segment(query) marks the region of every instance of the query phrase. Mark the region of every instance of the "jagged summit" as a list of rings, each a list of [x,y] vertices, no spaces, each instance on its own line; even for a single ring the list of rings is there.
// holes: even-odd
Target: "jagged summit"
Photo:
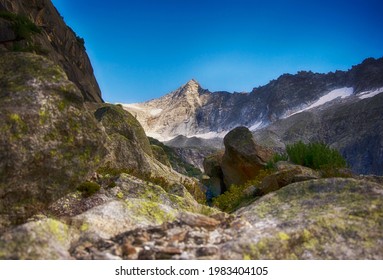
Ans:
[[[199,96],[202,89],[201,85],[194,79],[191,79],[185,84],[179,88],[175,91],[171,93],[174,97],[191,96]]]

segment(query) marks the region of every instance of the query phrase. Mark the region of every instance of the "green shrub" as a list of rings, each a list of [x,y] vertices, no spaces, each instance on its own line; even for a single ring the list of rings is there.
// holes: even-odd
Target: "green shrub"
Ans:
[[[81,183],[77,188],[77,190],[81,192],[82,194],[86,196],[90,196],[94,194],[100,190],[100,185],[94,182],[86,181],[88,182]]]
[[[286,150],[290,161],[296,164],[302,165],[313,169],[320,170],[328,170],[346,167],[346,161],[338,151],[329,147],[328,145],[321,143],[313,143],[305,144],[301,141],[291,145],[287,145]]]
[[[0,18],[6,19],[12,23],[12,27],[14,32],[15,32],[17,38],[15,39],[20,40],[29,40],[32,34],[37,33],[41,33],[41,29],[37,26],[28,18],[24,16],[19,15],[5,11],[1,11],[0,14]]]
[[[237,209],[240,206],[245,203],[254,199],[253,197],[246,197],[245,191],[248,187],[252,186],[256,186],[260,184],[265,177],[272,173],[268,170],[261,170],[257,176],[257,177],[249,181],[242,185],[231,185],[228,190],[224,193],[217,197],[213,198],[213,206],[214,206],[225,212],[230,213]]]

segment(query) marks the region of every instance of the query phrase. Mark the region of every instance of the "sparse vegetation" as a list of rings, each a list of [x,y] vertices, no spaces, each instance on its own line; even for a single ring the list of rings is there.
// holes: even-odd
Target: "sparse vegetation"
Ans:
[[[222,211],[230,213],[237,209],[241,205],[253,200],[253,198],[247,196],[245,190],[250,187],[259,185],[265,177],[269,175],[271,171],[265,170],[261,170],[257,176],[257,177],[249,181],[242,185],[231,185],[228,190],[224,193],[217,197],[213,198],[213,206],[217,207]]]
[[[16,35],[16,40],[29,40],[33,34],[40,33],[41,33],[41,29],[32,22],[31,20],[24,16],[19,15],[9,12],[5,11],[1,11],[0,14],[0,18],[6,19],[12,23],[12,28]]]
[[[272,157],[274,158],[268,162],[267,161],[266,169],[271,170],[275,169],[275,164],[280,161],[288,161],[289,159],[288,155],[284,153],[280,154],[276,154]]]
[[[90,196],[96,193],[100,190],[101,186],[98,184],[94,182],[87,181],[80,184],[77,188],[77,190],[81,192],[82,194],[86,196]]]

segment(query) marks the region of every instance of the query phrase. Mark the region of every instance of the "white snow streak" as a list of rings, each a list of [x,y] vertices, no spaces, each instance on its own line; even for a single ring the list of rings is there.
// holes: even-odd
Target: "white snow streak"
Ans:
[[[334,100],[338,98],[344,99],[352,95],[353,93],[353,88],[351,87],[346,87],[342,88],[336,89],[328,93],[320,98],[315,102],[309,106],[290,115],[290,116],[299,113],[313,108],[318,107],[326,103]]]
[[[262,121],[260,121],[253,124],[253,125],[249,127],[250,132],[251,131],[254,131],[258,129],[258,128],[262,128],[263,126],[263,125]]]
[[[362,92],[358,94],[359,99],[364,99],[373,97],[383,92],[383,87],[378,89],[377,89],[373,91],[368,91]]]

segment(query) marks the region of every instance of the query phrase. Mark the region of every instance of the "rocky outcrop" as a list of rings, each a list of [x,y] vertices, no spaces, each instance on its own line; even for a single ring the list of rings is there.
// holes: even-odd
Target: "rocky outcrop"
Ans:
[[[0,130],[0,225],[22,221],[27,216],[43,208],[48,203],[70,192],[92,172],[96,169],[106,153],[104,145],[105,137],[92,114],[87,111],[83,104],[84,98],[76,86],[68,80],[63,70],[52,62],[40,56],[26,53],[1,53],[0,58]]]
[[[138,174],[150,174],[150,166],[149,161],[153,154],[150,144],[142,128],[136,119],[129,113],[124,110],[119,106],[111,105],[103,105],[96,109],[94,113],[95,118],[99,121],[108,137],[106,143],[105,143],[109,151],[108,155],[104,160],[103,166],[107,166],[108,168],[129,170]]]
[[[103,244],[112,244],[109,240],[125,233],[140,228],[160,226],[164,223],[181,219],[194,226],[199,226],[197,217],[201,217],[204,227],[218,226],[210,221],[212,220],[200,214],[216,214],[217,210],[198,204],[192,196],[181,186],[176,186],[167,192],[160,186],[141,180],[127,174],[121,174],[112,180],[107,177],[100,179],[101,189],[90,197],[78,191],[70,193],[51,204],[45,212],[50,218],[40,215],[34,216],[31,221],[6,231],[0,236],[0,259],[117,259],[121,258],[117,252],[107,252],[103,249],[97,248]],[[193,217],[188,220],[184,217]]]
[[[347,179],[323,179],[294,183],[266,195],[247,206],[238,210],[232,215],[204,210],[191,199],[167,194],[157,186],[151,186],[128,175],[123,175],[116,180],[116,186],[112,188],[103,188],[96,196],[105,196],[108,201],[74,216],[51,219],[35,217],[37,220],[29,222],[3,234],[0,238],[0,258],[35,259],[152,259],[229,259],[234,260],[255,259],[383,259],[382,250],[383,233],[382,228],[383,186],[363,180]],[[61,205],[62,209],[74,208],[70,202],[64,207],[62,201],[55,206]],[[48,247],[40,246],[46,243]]]
[[[159,160],[162,163],[169,166],[178,172],[187,176],[192,177],[199,177],[203,173],[196,166],[193,161],[194,157],[190,156],[191,152],[186,155],[178,150],[177,148],[171,147],[153,138],[149,137],[151,145],[155,158]]]
[[[53,5],[50,0],[0,0],[0,48],[11,50],[19,50],[37,53],[45,56],[63,68],[70,81],[74,82],[81,92],[86,101],[97,102],[102,102],[101,93],[97,82],[94,76],[92,67],[84,46],[84,40],[75,34],[73,30],[66,25],[63,19]],[[15,29],[14,20],[10,19],[16,17],[17,22],[22,28]],[[26,22],[24,18],[28,19],[31,22]]]
[[[224,248],[228,258],[243,257],[261,259],[382,259],[382,242],[383,238],[381,229],[382,217],[381,212],[383,200],[382,195],[382,185],[353,179],[321,179],[291,184],[278,191],[265,196],[249,206],[238,210],[235,214],[245,219],[254,227],[251,233],[244,235],[242,239],[232,243]]]
[[[215,197],[225,192],[228,188],[224,182],[224,175],[222,169],[222,160],[224,152],[220,151],[205,158],[203,163],[204,167],[205,173],[209,177],[204,180],[204,184],[209,187],[208,188],[211,193],[211,196]]]
[[[242,185],[256,178],[260,171],[264,170],[267,162],[271,160],[273,156],[273,151],[257,144],[248,128],[244,127],[238,127],[231,131],[225,136],[224,141],[225,148],[224,152],[218,152],[205,158],[204,163],[205,174],[210,178],[204,180],[204,184],[207,186],[213,197],[217,196],[225,192],[232,185]]]
[[[255,191],[254,195],[262,196],[269,193],[276,191],[287,185],[297,182],[305,181],[314,179],[318,179],[321,177],[320,173],[312,169],[302,166],[286,162],[281,161],[281,162],[276,163],[275,172],[269,175],[262,179],[261,184],[254,189]]]
[[[260,170],[264,169],[267,162],[271,159],[273,155],[272,151],[257,144],[248,128],[244,127],[238,127],[228,133],[224,138],[225,152],[223,156],[221,166],[224,178],[225,185],[229,186],[233,184],[240,185],[256,177]]]

